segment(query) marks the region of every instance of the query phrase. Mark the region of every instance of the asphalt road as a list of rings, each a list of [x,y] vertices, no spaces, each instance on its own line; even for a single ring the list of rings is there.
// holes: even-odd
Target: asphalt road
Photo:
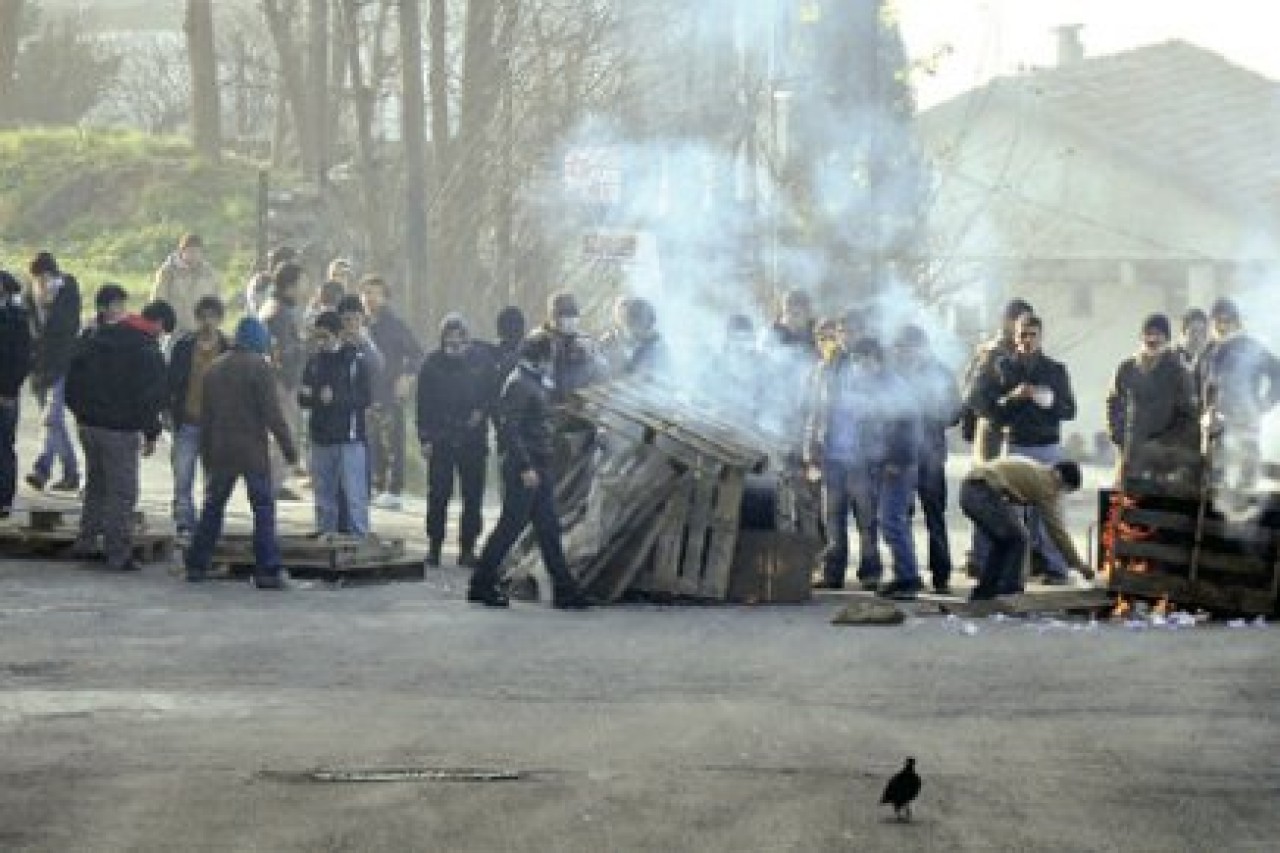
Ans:
[[[835,598],[795,607],[727,608],[622,607],[571,615],[521,603],[506,613],[473,608],[461,601],[465,573],[446,566],[423,583],[268,593],[230,582],[188,587],[158,565],[132,576],[113,576],[73,564],[0,560],[0,851],[584,851],[1271,851],[1280,835],[1280,628],[1138,631],[1107,625],[1093,631],[1048,623],[978,622],[971,637],[938,617],[889,628],[832,627]],[[882,785],[908,755],[915,756],[925,785],[912,825],[897,824],[877,804]],[[346,783],[309,781],[310,770],[480,771],[518,778]],[[162,463],[148,463],[147,509],[163,515]],[[379,526],[413,530],[421,518],[379,514]],[[1087,515],[1087,497],[1076,506],[1078,533]],[[291,524],[305,525],[305,509],[293,508]]]

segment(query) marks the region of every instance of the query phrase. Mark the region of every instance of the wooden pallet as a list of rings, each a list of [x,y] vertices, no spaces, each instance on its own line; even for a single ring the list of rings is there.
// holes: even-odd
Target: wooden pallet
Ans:
[[[292,571],[317,571],[335,573],[346,573],[370,571],[393,564],[408,564],[404,540],[337,536],[314,537],[291,535],[277,537],[283,564]],[[229,533],[222,536],[215,547],[212,562],[216,565],[252,568],[255,564],[252,535],[244,533]]]
[[[80,561],[80,557],[72,557],[70,552],[78,537],[77,528],[64,526],[54,529],[38,530],[23,526],[0,524],[0,555],[12,558],[62,559]],[[167,562],[172,559],[175,549],[175,541],[173,535],[143,531],[134,533],[132,537],[132,552],[135,560],[145,563]]]

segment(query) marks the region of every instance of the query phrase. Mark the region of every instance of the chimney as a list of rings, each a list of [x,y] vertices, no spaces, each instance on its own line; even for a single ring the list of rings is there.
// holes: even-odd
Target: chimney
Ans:
[[[1065,67],[1081,61],[1085,58],[1085,48],[1081,38],[1082,24],[1070,24],[1059,26],[1054,28],[1057,38],[1057,67]]]

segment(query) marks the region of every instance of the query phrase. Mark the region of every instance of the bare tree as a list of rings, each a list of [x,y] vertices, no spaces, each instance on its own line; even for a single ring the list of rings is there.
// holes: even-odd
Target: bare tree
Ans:
[[[400,48],[402,67],[402,134],[404,142],[406,205],[404,226],[405,270],[408,295],[406,307],[412,316],[421,316],[420,308],[426,292],[428,254],[427,247],[428,234],[426,208],[427,199],[425,174],[426,150],[421,11],[419,0],[400,0]]]
[[[276,49],[283,96],[288,108],[287,113],[292,119],[292,127],[305,171],[314,175],[317,161],[313,137],[308,131],[310,126],[306,82],[303,59],[295,38],[293,23],[297,18],[297,0],[262,0],[262,7],[269,31]],[[284,118],[285,112],[281,111],[277,121]]]
[[[186,8],[185,29],[190,67],[191,91],[191,112],[194,142],[197,153],[213,162],[220,160],[221,142],[221,112],[212,0],[187,0]]]
[[[8,112],[8,99],[13,83],[16,68],[25,10],[24,0],[0,0],[0,116]]]
[[[307,121],[299,123],[300,132],[308,137],[306,147],[311,149],[311,156],[308,160],[312,175],[318,186],[325,184],[328,167],[330,130],[328,126],[329,102],[329,0],[308,0],[307,33],[308,54],[306,67],[307,77]]]

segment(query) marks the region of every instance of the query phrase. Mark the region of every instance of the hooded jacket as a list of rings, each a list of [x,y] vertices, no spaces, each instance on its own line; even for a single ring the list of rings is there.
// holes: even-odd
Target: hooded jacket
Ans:
[[[177,252],[170,254],[157,271],[151,295],[152,300],[163,300],[173,308],[177,319],[177,331],[191,331],[195,320],[195,306],[202,297],[218,295],[217,274],[203,257],[195,266],[183,263]]]
[[[36,300],[34,288],[28,288],[23,297],[23,302],[27,306],[34,346],[34,357],[31,376],[36,391],[43,391],[65,376],[81,329],[82,302],[78,282],[72,275],[61,273],[62,283],[51,302],[40,303]]]
[[[271,366],[263,355],[238,345],[216,359],[206,375],[199,437],[202,462],[208,472],[226,475],[270,475],[268,435],[274,436],[288,465],[296,464],[297,456],[290,431],[282,411]]]
[[[32,358],[32,345],[29,316],[20,299],[4,295],[0,300],[0,398],[13,398],[18,396],[22,385],[29,374]]]
[[[420,444],[447,443],[459,447],[486,448],[489,419],[494,412],[502,379],[500,368],[489,347],[473,342],[462,355],[449,356],[441,349],[432,352],[423,362],[418,375],[416,410],[416,423]],[[478,410],[482,416],[477,424],[472,422],[472,414]]]
[[[367,360],[356,346],[347,343],[336,350],[326,350],[315,353],[308,359],[299,391],[299,404],[309,410],[308,435],[314,444],[325,446],[364,442],[366,435],[366,412],[372,401],[372,371]],[[326,403],[321,400],[322,389],[328,387],[332,393],[332,399]]]
[[[152,441],[159,436],[161,429],[160,415],[167,401],[167,380],[165,362],[158,346],[158,327],[131,314],[116,323],[97,325],[85,331],[78,340],[67,371],[65,392],[66,404],[81,425],[125,432],[141,432]]]

